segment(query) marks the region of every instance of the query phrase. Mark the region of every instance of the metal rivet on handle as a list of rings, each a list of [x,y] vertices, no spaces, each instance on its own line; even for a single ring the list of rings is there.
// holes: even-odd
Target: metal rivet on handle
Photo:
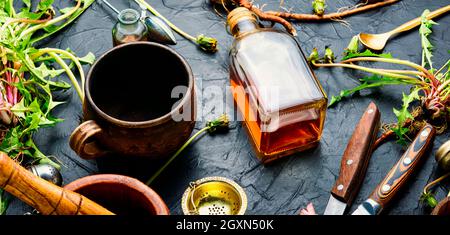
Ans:
[[[409,158],[405,158],[403,161],[404,164],[407,165],[411,163],[411,159]]]
[[[422,137],[424,137],[428,136],[429,132],[428,130],[423,130],[421,134]]]
[[[352,161],[351,159],[346,162],[347,165],[351,165],[353,163],[353,159]]]
[[[337,190],[341,191],[341,190],[345,187],[341,184],[337,186]]]
[[[386,184],[382,186],[382,191],[385,192],[389,191],[391,188],[391,186],[387,184]]]

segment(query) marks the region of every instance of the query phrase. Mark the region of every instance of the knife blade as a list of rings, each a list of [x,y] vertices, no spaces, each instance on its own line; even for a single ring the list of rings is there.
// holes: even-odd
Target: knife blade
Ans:
[[[382,211],[407,181],[415,170],[418,168],[420,162],[429,146],[430,146],[435,135],[435,128],[429,124],[426,124],[421,130],[409,147],[399,160],[375,189],[369,198],[356,209],[351,215],[376,215],[381,213]]]
[[[324,215],[343,215],[348,205],[350,205],[359,189],[365,175],[372,152],[372,147],[378,133],[380,122],[380,113],[375,103],[371,102],[365,111],[355,129],[350,139],[342,157],[339,175],[331,191],[331,195],[325,210]]]

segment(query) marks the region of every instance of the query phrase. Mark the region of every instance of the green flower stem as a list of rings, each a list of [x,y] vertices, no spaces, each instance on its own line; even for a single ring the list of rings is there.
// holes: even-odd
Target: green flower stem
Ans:
[[[360,61],[367,61],[378,62],[391,63],[403,65],[411,67],[424,73],[425,76],[431,80],[435,84],[439,84],[439,82],[428,70],[421,66],[415,63],[409,61],[397,59],[390,58],[370,57],[355,57],[357,58],[353,58],[343,61],[342,62],[342,63],[346,63]]]
[[[83,7],[81,11],[75,12],[74,15],[71,16],[71,18],[66,20],[63,24],[59,25],[58,25],[56,30],[52,30],[51,32],[47,32],[35,38],[33,38],[30,40],[30,44],[33,44],[54,34],[67,26],[77,19],[84,11],[92,5],[95,1],[91,1],[93,2],[89,2],[89,4],[86,4],[86,2],[83,3]]]
[[[3,32],[7,29],[5,28],[8,28],[11,24],[15,23],[20,22],[21,19],[13,19],[6,21],[2,26],[0,29],[2,33]]]
[[[184,37],[196,43],[197,43],[197,39],[194,37],[185,32],[172,23],[149,4],[146,1],[142,0],[134,0],[137,4],[141,4],[145,6],[151,13],[160,18],[164,21],[175,31]]]
[[[44,19],[46,20],[32,20],[25,18],[11,18],[11,19],[6,21],[5,24],[2,25],[1,29],[3,32],[6,28],[15,23],[23,23],[20,25],[16,25],[15,28],[18,27],[18,29],[14,32],[21,30],[25,25],[30,24],[37,24],[44,23],[50,20]]]
[[[71,15],[73,14],[80,8],[81,4],[81,0],[77,0],[77,5],[72,9],[66,13],[44,23],[33,26],[22,32],[17,40],[18,41],[19,41],[27,35],[32,33],[38,30],[46,27],[50,25],[53,25],[67,18]]]
[[[74,74],[73,73],[70,69],[68,65],[54,52],[48,52],[49,55],[54,58],[57,63],[65,70],[69,77],[75,89],[79,96],[82,103],[83,103],[84,99],[84,94],[79,85]]]
[[[384,76],[387,76],[395,78],[404,79],[410,81],[414,81],[414,84],[420,84],[425,85],[427,84],[413,77],[408,76],[400,74],[389,72],[388,72],[378,69],[369,68],[353,64],[338,63],[324,64],[319,64],[313,63],[314,66],[319,67],[344,67],[367,72]]]
[[[450,91],[450,89],[446,89],[441,92],[443,94],[439,96],[441,96],[441,100],[445,100],[449,97]]]
[[[9,7],[11,12],[11,17],[15,17],[16,15],[16,14],[13,3],[14,2],[13,0],[9,0],[8,3],[9,3]]]
[[[133,0],[138,4],[144,6],[148,10],[154,15],[160,18],[165,22],[175,31],[182,36],[186,38],[196,44],[203,50],[207,52],[212,53],[216,52],[218,50],[217,43],[217,39],[209,37],[206,36],[201,34],[196,37],[194,37],[185,32],[176,26],[163,16],[155,9],[149,4],[143,0]]]
[[[400,70],[384,69],[378,69],[385,72],[397,73],[400,74],[405,74],[419,76],[424,76],[424,74],[418,71],[408,70]]]
[[[60,54],[65,56],[75,63],[75,65],[76,65],[80,75],[81,84],[81,88],[83,95],[84,96],[85,78],[84,71],[80,62],[77,57],[76,57],[71,53],[67,51],[59,49],[53,48],[42,48],[44,49],[39,49],[38,53],[32,55],[32,59],[40,56],[46,53],[53,52]],[[75,83],[78,85],[78,82]]]
[[[450,83],[450,79],[448,80],[447,80],[438,87],[437,91],[439,94],[444,91],[445,91],[444,88],[446,88]]]
[[[439,74],[443,69],[447,67],[448,64],[449,66],[450,62],[450,58],[441,68],[437,70],[434,74],[435,75]]]
[[[211,127],[212,126],[209,126],[205,127],[200,130],[195,134],[187,141],[185,143],[167,162],[145,183],[148,185],[152,184],[152,183],[165,169],[189,144],[198,136],[204,132],[208,131]]]

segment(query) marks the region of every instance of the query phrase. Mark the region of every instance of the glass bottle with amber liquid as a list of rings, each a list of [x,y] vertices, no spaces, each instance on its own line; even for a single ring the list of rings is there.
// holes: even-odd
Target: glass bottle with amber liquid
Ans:
[[[290,35],[282,31],[271,28],[261,28],[252,12],[245,8],[239,7],[229,13],[227,20],[230,31],[235,39],[230,52],[230,76],[234,100],[242,116],[245,125],[256,151],[257,155],[264,164],[284,156],[316,146],[320,140],[325,118],[327,102],[326,94],[308,64],[306,58],[296,40]]]
[[[115,46],[123,44],[130,42],[141,41],[148,41],[148,31],[146,26],[140,19],[140,14],[136,10],[132,9],[125,9],[120,12],[118,16],[118,21],[114,27],[112,31],[113,41],[113,45]]]

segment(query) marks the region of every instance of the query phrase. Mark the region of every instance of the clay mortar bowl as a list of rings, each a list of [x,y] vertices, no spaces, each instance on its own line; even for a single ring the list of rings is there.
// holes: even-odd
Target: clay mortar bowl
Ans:
[[[164,202],[158,194],[150,188],[138,180],[130,177],[113,174],[100,174],[85,177],[78,179],[67,185],[64,188],[78,193],[98,203],[114,213],[118,215],[168,215],[170,214],[169,210]]]

